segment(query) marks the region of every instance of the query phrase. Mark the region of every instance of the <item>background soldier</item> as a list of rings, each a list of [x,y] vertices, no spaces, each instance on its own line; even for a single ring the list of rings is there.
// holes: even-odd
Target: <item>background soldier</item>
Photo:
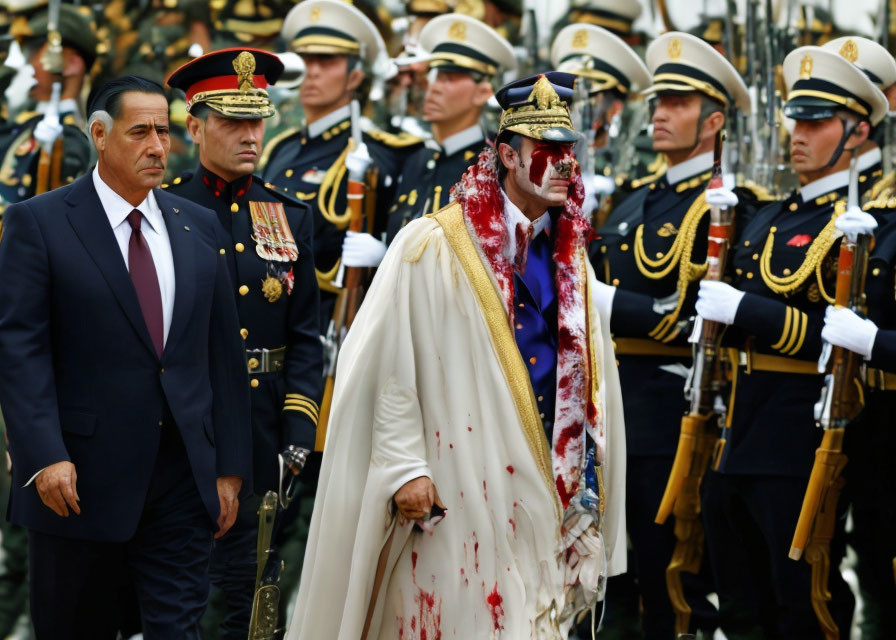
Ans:
[[[600,211],[595,222],[595,227],[601,226],[610,210],[631,190],[631,171],[640,178],[647,169],[632,167],[636,160],[633,143],[642,125],[640,118],[624,117],[643,112],[643,104],[628,108],[642,90],[650,84],[650,74],[640,57],[621,39],[606,29],[588,24],[574,24],[566,27],[555,38],[551,51],[551,61],[554,67],[579,76],[577,88],[581,97],[574,104],[573,111],[580,122],[576,123],[584,135],[585,150],[578,154],[581,160],[586,190],[586,205],[593,209],[600,203]],[[614,198],[606,197],[615,193],[617,186],[623,188]]]
[[[48,12],[46,8],[20,13],[14,17],[10,32],[19,42],[26,60],[34,69],[36,83],[29,93],[34,102],[31,109],[20,112],[8,123],[0,129],[0,148],[3,154],[0,163],[0,198],[8,203],[17,202],[35,195],[38,187],[38,166],[43,144],[50,144],[62,135],[62,156],[58,176],[52,176],[50,180],[67,184],[87,171],[90,159],[90,144],[80,128],[84,123],[82,111],[79,102],[86,77],[96,58],[97,41],[88,11],[68,5],[61,5],[58,29],[62,38],[63,50],[63,66],[61,75],[50,73],[45,69],[42,57],[49,47],[47,36]],[[52,103],[52,89],[54,82],[61,82],[62,90],[58,106]],[[58,123],[45,115],[53,108],[58,108]]]
[[[423,105],[423,120],[430,123],[433,137],[411,154],[404,162],[398,180],[395,199],[390,207],[387,222],[387,238],[385,243],[368,234],[348,232],[343,247],[344,266],[377,267],[386,251],[386,246],[407,223],[426,214],[435,212],[449,203],[451,189],[460,179],[467,167],[474,163],[487,142],[480,118],[488,100],[493,94],[492,82],[504,72],[513,71],[517,65],[510,44],[484,23],[461,14],[450,14],[435,18],[424,27],[420,35],[420,45],[429,55],[430,82]]]
[[[256,574],[256,546],[260,497],[268,490],[279,491],[282,480],[277,456],[280,452],[297,474],[314,444],[322,377],[322,354],[318,324],[318,294],[313,265],[311,208],[264,183],[254,173],[261,152],[265,118],[275,115],[266,90],[283,72],[283,65],[275,55],[259,50],[233,48],[206,54],[177,69],[167,83],[185,92],[189,113],[186,127],[200,151],[197,172],[175,180],[169,191],[216,211],[229,243],[219,251],[227,256],[235,291],[250,378],[253,437],[254,499],[243,499],[232,533],[218,541],[212,556],[211,579],[225,599],[227,612],[218,635],[209,629],[210,636],[242,640],[247,636]],[[269,566],[280,565],[275,556]]]
[[[321,311],[322,327],[329,322],[338,288],[332,284],[340,268],[342,243],[349,220],[346,195],[347,177],[346,158],[353,147],[350,143],[353,127],[361,123],[352,119],[352,101],[366,96],[365,83],[371,80],[370,72],[380,70],[386,59],[385,46],[373,23],[352,5],[336,0],[306,0],[290,11],[284,22],[282,34],[292,50],[303,57],[307,73],[300,90],[300,98],[307,124],[301,129],[287,130],[269,142],[262,163],[264,179],[312,206],[315,222],[315,262],[322,291]],[[377,189],[368,191],[367,198],[375,198],[380,205],[390,202],[400,165],[395,149],[407,151],[420,140],[396,136],[370,129],[361,135],[378,171]]]
[[[856,36],[849,36],[836,39],[825,44],[823,48],[837,53],[859,67],[887,98],[890,110],[896,110],[896,60],[883,46],[869,39]],[[893,176],[888,176],[886,182],[883,182],[882,152],[886,139],[886,131],[889,124],[886,118],[880,125],[874,128],[870,137],[859,150],[858,165],[859,173],[859,186],[863,201],[876,199],[884,187],[890,187],[893,183]]]
[[[730,345],[739,351],[729,418],[730,431],[719,471],[707,474],[703,499],[703,518],[720,601],[722,629],[730,637],[823,638],[812,601],[824,603],[826,568],[820,564],[821,579],[810,583],[810,565],[787,558],[821,432],[812,417],[824,381],[818,370],[823,315],[834,291],[838,238],[832,218],[846,195],[850,155],[858,150],[888,110],[886,98],[859,69],[834,52],[806,46],[790,53],[784,60],[783,71],[789,98],[783,113],[796,121],[790,143],[791,163],[802,186],[787,199],[764,206],[744,228],[732,253],[733,283],[702,281],[696,308],[702,318],[732,325],[726,333]],[[831,615],[841,631],[849,630],[854,600],[838,570],[843,554],[843,522],[839,520],[830,547]]]
[[[655,150],[666,154],[670,169],[638,189],[611,213],[591,251],[596,273],[614,288],[605,292],[612,306],[611,327],[614,333],[624,402],[627,439],[627,526],[635,557],[634,569],[643,603],[643,630],[647,638],[667,638],[674,635],[672,609],[666,584],[666,571],[676,542],[671,521],[661,528],[654,521],[676,450],[681,417],[687,409],[682,386],[692,359],[686,329],[696,295],[695,282],[703,276],[709,220],[704,194],[711,173],[715,135],[725,124],[725,110],[732,106],[748,113],[751,104],[745,85],[734,68],[709,45],[689,34],[672,32],[658,38],[647,50],[647,64],[653,75],[653,84],[647,91],[655,95],[651,104]],[[694,612],[692,626],[709,631],[715,627],[714,610],[704,596],[711,590],[695,581],[685,583],[685,595]],[[608,589],[608,608],[613,606],[614,592]]]

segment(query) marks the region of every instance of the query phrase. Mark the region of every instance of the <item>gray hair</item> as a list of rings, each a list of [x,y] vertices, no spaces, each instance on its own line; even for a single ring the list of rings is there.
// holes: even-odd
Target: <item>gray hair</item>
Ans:
[[[88,121],[87,130],[89,137],[93,140],[92,131],[93,124],[98,122],[103,125],[106,132],[110,132],[113,126],[114,120],[108,112],[104,110],[95,110],[90,116]]]

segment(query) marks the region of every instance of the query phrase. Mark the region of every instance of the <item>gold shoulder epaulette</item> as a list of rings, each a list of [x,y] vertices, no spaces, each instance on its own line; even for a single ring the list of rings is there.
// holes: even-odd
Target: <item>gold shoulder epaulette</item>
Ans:
[[[668,163],[665,154],[660,153],[656,155],[655,159],[648,164],[646,168],[648,172],[653,173],[660,174],[665,171],[668,167]]]
[[[665,174],[665,167],[659,172],[645,176],[631,181],[631,188],[636,189],[654,182]]]
[[[869,198],[871,201],[876,200],[882,196],[888,196],[893,195],[894,187],[894,183],[896,183],[896,171],[891,171],[880,179],[874,183],[869,193]]]
[[[259,169],[263,169],[266,165],[275,147],[281,142],[287,138],[300,131],[300,129],[293,127],[285,130],[274,136],[273,138],[266,142],[258,165]]]
[[[771,193],[769,189],[751,180],[745,180],[741,186],[752,193],[759,201],[774,201],[780,199]]]
[[[35,111],[23,111],[17,115],[15,120],[17,124],[22,124],[35,117],[39,115],[39,113]]]
[[[401,132],[397,134],[390,133],[374,128],[366,131],[365,133],[375,140],[393,148],[403,148],[423,143],[423,139],[412,135],[406,132]]]

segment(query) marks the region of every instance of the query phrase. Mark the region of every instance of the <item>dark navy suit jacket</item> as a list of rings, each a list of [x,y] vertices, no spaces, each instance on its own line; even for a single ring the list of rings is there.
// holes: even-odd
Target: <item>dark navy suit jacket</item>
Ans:
[[[7,208],[0,251],[0,401],[8,432],[14,474],[9,517],[15,523],[53,535],[101,541],[123,541],[132,537],[138,525],[154,467],[163,421],[170,429],[171,418],[179,429],[202,501],[213,522],[219,515],[216,477],[238,474],[248,486],[251,476],[251,444],[247,375],[232,287],[215,213],[160,190],[153,191],[168,229],[175,268],[175,300],[171,325],[161,361],[153,347],[129,273],[89,173],[72,184]],[[75,464],[82,515],[61,518],[42,503],[34,485],[24,486],[38,470],[65,459]]]

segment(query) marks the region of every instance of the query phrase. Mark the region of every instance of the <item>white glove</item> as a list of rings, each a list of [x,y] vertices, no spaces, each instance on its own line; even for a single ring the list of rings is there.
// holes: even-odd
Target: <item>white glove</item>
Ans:
[[[721,281],[701,280],[696,306],[696,310],[699,316],[707,320],[718,322],[729,325],[733,323],[739,305],[745,293]]]
[[[386,252],[386,245],[369,234],[356,232],[348,231],[342,246],[342,258],[344,267],[378,267]]]
[[[361,142],[358,146],[347,155],[345,165],[349,173],[349,179],[362,182],[369,166],[371,165],[372,159],[365,143]]]
[[[734,192],[724,187],[707,189],[705,197],[705,202],[711,206],[726,207],[733,207],[737,205],[739,200]]]
[[[850,309],[828,306],[825,315],[825,322],[821,335],[823,340],[833,345],[839,346],[862,356],[866,359],[870,358],[878,330],[877,326],[870,320],[861,318]]]
[[[62,136],[64,127],[58,118],[49,114],[42,119],[36,125],[33,133],[34,137],[49,154],[56,140]]]
[[[29,64],[24,64],[18,71],[13,79],[10,83],[5,92],[5,96],[10,114],[14,114],[21,110],[28,101],[31,88],[37,84],[33,66]]]
[[[598,174],[593,176],[592,181],[592,188],[595,193],[602,196],[614,193],[616,186],[616,182],[612,177]]]
[[[859,234],[871,234],[878,225],[874,217],[868,213],[863,211],[858,207],[850,207],[842,215],[838,216],[835,222],[835,227],[846,235],[850,241],[855,242]]]

